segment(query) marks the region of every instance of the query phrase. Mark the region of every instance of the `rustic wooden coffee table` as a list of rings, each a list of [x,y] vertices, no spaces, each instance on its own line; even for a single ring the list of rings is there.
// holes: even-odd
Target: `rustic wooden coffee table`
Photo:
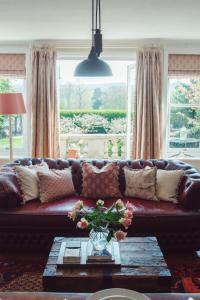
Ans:
[[[125,288],[135,290],[141,292],[170,292],[171,282],[171,275],[159,246],[155,237],[142,237],[128,238],[120,243],[121,262],[122,266],[120,269],[103,267],[76,268],[61,268],[56,265],[59,252],[62,241],[73,240],[88,240],[84,238],[70,238],[56,237],[54,240],[45,269],[43,275],[43,284],[45,291],[68,292],[96,292],[96,291],[108,288]]]

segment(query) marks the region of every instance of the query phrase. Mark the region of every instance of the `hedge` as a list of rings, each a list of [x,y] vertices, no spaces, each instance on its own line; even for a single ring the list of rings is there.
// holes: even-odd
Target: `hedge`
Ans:
[[[109,121],[110,121],[113,119],[125,118],[126,116],[126,111],[124,110],[61,110],[60,113],[60,117],[63,118],[72,118],[75,116],[81,116],[91,114],[95,114],[104,117]]]

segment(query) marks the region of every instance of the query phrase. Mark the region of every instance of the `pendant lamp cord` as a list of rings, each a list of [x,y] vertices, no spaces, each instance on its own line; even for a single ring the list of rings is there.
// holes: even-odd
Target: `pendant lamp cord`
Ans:
[[[94,25],[94,0],[92,0],[92,47],[95,47],[94,36],[94,30],[95,32]]]
[[[99,1],[99,28],[101,31],[101,0],[97,0]]]
[[[101,30],[101,4],[100,0],[96,0],[96,18],[95,22],[96,20],[95,28],[96,30],[99,29]]]

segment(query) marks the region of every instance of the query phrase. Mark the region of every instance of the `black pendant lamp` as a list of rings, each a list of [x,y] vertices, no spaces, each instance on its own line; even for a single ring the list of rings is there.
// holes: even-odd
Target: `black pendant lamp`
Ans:
[[[75,70],[74,75],[74,76],[79,77],[89,77],[112,76],[112,72],[109,65],[104,61],[99,58],[100,55],[103,50],[102,47],[101,21],[101,6],[100,1],[102,0],[92,0],[92,45],[91,50],[87,59],[86,59],[80,63],[78,65]],[[94,26],[94,17],[95,19],[95,29]],[[95,9],[96,11],[96,16],[94,16],[95,14]],[[95,3],[95,8],[94,6]]]

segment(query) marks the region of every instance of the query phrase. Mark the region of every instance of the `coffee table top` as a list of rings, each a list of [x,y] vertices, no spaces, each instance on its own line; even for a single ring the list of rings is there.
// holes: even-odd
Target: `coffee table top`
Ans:
[[[115,287],[132,289],[137,291],[146,292],[170,292],[171,282],[171,274],[164,259],[162,252],[155,237],[138,237],[126,238],[124,241],[120,242],[121,267],[120,269],[100,267],[89,268],[81,267],[72,268],[64,267],[66,268],[57,267],[57,260],[61,244],[63,241],[72,240],[79,240],[84,241],[88,238],[73,238],[55,237],[43,275],[43,283],[45,291],[70,292],[94,292],[102,289]]]

